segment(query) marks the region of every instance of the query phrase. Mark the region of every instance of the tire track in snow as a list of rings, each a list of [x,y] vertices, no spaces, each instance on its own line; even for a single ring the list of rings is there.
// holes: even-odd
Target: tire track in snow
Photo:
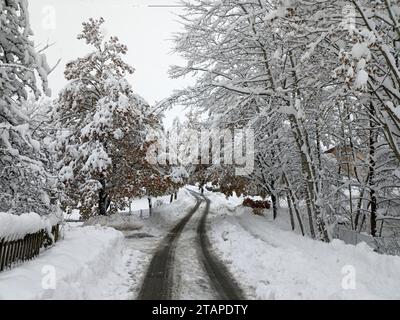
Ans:
[[[206,232],[208,215],[211,201],[204,196],[191,190],[188,191],[196,198],[196,204],[190,211],[169,233],[158,248],[151,261],[138,297],[139,300],[149,300],[194,299],[212,299],[235,300],[244,300],[243,292],[226,267],[212,251],[209,239]],[[193,217],[204,200],[206,204],[200,217]],[[181,233],[185,230],[184,235]]]
[[[168,234],[163,240],[152,259],[147,272],[140,292],[138,296],[138,300],[168,300],[172,298],[174,257],[178,240],[185,226],[197,210],[200,205],[201,201],[200,197],[196,197],[196,205]]]
[[[219,297],[214,288],[203,266],[201,258],[201,251],[197,231],[205,204],[203,200],[202,203],[197,211],[190,220],[186,226],[178,242],[175,259],[174,286],[173,299],[183,300],[217,300]]]
[[[203,195],[202,196],[206,202],[206,206],[203,212],[202,217],[198,226],[197,232],[202,254],[202,262],[214,288],[221,300],[244,300],[245,296],[242,290],[239,286],[226,267],[216,255],[212,252],[210,241],[207,235],[206,229],[208,224],[206,223],[211,201]],[[196,196],[196,193],[192,193]]]

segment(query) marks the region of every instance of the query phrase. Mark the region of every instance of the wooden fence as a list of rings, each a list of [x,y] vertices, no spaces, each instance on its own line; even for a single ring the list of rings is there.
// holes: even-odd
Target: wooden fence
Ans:
[[[58,223],[57,225],[53,226],[51,231],[52,239],[48,234],[46,230],[41,230],[33,234],[27,234],[24,238],[17,240],[0,239],[0,272],[6,269],[10,268],[17,263],[25,262],[34,258],[39,255],[41,249],[49,246],[53,244],[53,238],[55,242],[59,240],[59,236],[60,228]]]

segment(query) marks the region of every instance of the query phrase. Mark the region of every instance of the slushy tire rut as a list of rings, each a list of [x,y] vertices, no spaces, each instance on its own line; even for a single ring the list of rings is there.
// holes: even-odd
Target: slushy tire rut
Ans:
[[[198,210],[202,202],[205,201],[206,205],[196,230],[197,234],[198,257],[199,263],[204,270],[205,275],[208,279],[218,298],[224,300],[244,300],[244,294],[225,266],[216,256],[212,251],[206,231],[207,223],[206,223],[210,205],[210,200],[198,193],[189,190],[196,199],[196,204],[190,211],[169,233],[163,240],[153,257],[151,261],[140,292],[138,296],[138,300],[169,300],[173,299],[173,295],[174,285],[173,281],[175,253],[180,236],[189,221]]]
[[[172,283],[173,273],[174,255],[177,242],[182,231],[187,223],[199,207],[201,202],[200,198],[196,198],[197,201],[195,207],[173,228],[162,242],[161,246],[157,250],[151,262],[144,280],[144,282],[138,297],[139,300],[171,300],[173,284]]]
[[[213,286],[218,294],[221,300],[244,300],[244,294],[223,263],[215,256],[211,250],[211,246],[206,231],[206,221],[210,205],[210,200],[204,197],[206,201],[206,208],[203,215],[197,230],[203,258],[202,261]]]

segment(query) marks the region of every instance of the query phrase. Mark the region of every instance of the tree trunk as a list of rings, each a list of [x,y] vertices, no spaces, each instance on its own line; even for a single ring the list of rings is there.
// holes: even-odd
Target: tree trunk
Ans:
[[[365,223],[366,217],[365,213],[364,215],[363,213],[361,223],[359,228],[359,232],[362,232],[363,227]]]
[[[170,197],[170,203],[172,203],[174,199],[174,194],[171,194]]]
[[[178,192],[175,192],[174,197],[176,201],[178,198]]]
[[[273,212],[273,219],[275,220],[277,217],[278,212],[277,203],[277,198],[275,194],[276,193],[272,193],[271,195],[271,199]]]
[[[363,186],[361,191],[360,194],[357,206],[354,222],[354,230],[357,231],[358,229],[359,223],[359,219],[362,214],[362,210],[364,206],[364,200],[365,186]],[[367,180],[368,182],[369,180],[369,175],[368,173]]]
[[[98,204],[99,210],[99,215],[104,216],[106,216],[108,208],[109,208],[110,202],[109,198],[104,188],[103,188],[99,190],[99,206]]]
[[[313,209],[314,207],[312,201],[313,197],[311,193],[312,193],[313,188],[309,186],[311,186],[313,182],[310,173],[311,173],[308,167],[309,164],[307,158],[306,154],[304,152],[303,145],[305,145],[302,140],[301,133],[296,117],[293,115],[289,115],[290,122],[292,131],[295,138],[297,148],[300,155],[302,171],[302,177],[304,188],[306,195],[306,201],[307,211],[309,222],[310,234],[313,239],[316,239],[316,234],[314,228],[314,217],[315,213]]]
[[[289,196],[289,194],[287,191],[287,200],[289,211],[290,216],[290,220],[292,231],[296,230],[295,229],[295,224],[294,220],[292,204]]]
[[[296,213],[296,215],[299,225],[302,235],[303,236],[305,236],[305,233],[302,219],[299,211],[295,202],[294,203],[294,199],[292,197],[292,201],[295,213]]]
[[[305,187],[306,195],[306,203],[310,226],[310,231],[312,238],[316,239],[316,233],[314,227],[314,219],[316,224],[319,239],[326,242],[329,242],[329,238],[325,221],[323,218],[321,209],[318,203],[319,186],[316,177],[316,172],[315,165],[313,164],[311,148],[310,142],[307,130],[304,130],[304,124],[303,120],[297,118],[295,115],[291,114],[289,117],[289,121],[293,132],[300,157],[301,158],[303,182]],[[291,51],[289,57],[293,70],[293,77],[296,81],[295,90],[293,98],[299,99],[301,95],[299,88],[297,87],[298,79],[295,63]]]
[[[277,218],[278,212],[278,207],[277,202],[278,204],[278,199],[276,195],[275,185],[274,181],[271,181],[269,184],[269,189],[268,191],[270,195],[272,204],[273,214],[273,218],[274,220]]]
[[[316,234],[313,222],[315,221],[318,233],[318,238],[323,241],[329,242],[329,238],[326,227],[325,222],[322,217],[321,206],[317,203],[318,191],[318,183],[316,180],[315,169],[312,160],[312,156],[310,150],[310,148],[306,134],[303,136],[299,125],[296,118],[294,116],[295,126],[298,142],[297,144],[300,155],[302,165],[303,177],[303,181],[306,192],[306,201],[308,213],[310,221],[310,231],[311,235],[315,240]]]
[[[302,235],[304,236],[305,234],[303,222],[299,211],[297,207],[296,202],[295,196],[292,191],[291,186],[288,179],[287,178],[286,174],[283,174],[283,178],[287,187],[289,199],[292,205],[296,215]]]
[[[148,197],[149,211],[149,216],[153,215],[152,214],[152,201],[151,197]]]
[[[375,187],[375,167],[376,163],[375,158],[375,146],[376,140],[375,123],[372,117],[375,115],[374,108],[373,104],[371,102],[370,107],[370,124],[369,147],[369,179],[370,201],[370,222],[371,234],[374,238],[377,234],[377,220],[376,222],[377,214],[377,201]]]

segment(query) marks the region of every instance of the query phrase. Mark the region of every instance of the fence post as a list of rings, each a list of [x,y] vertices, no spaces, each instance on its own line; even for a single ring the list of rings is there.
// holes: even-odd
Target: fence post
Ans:
[[[40,233],[40,247],[43,247],[44,245],[45,237],[44,232],[46,231],[41,230]]]
[[[15,261],[16,257],[16,241],[14,240],[11,243],[12,249],[11,253],[12,251],[10,262],[10,268]]]
[[[30,234],[26,235],[24,239],[25,249],[24,251],[25,261],[29,260],[29,239],[30,239],[29,235]]]
[[[8,268],[10,259],[11,243],[12,242],[7,242],[6,245],[6,253],[4,265],[4,268]]]
[[[33,241],[33,236],[31,233],[29,236],[29,243],[28,248],[29,248],[28,250],[29,260],[33,259],[32,258]]]
[[[39,255],[40,251],[39,233],[38,231],[36,234],[35,232],[35,243],[34,254],[35,256]]]
[[[23,245],[23,241],[24,240],[20,239],[18,241],[18,261],[20,262],[22,259],[22,253]]]
[[[23,240],[23,261],[27,261],[28,259],[28,235],[25,235],[24,239]]]
[[[0,272],[3,271],[3,260],[4,262],[3,256],[3,252],[5,251],[3,251],[5,247],[4,239],[1,239],[0,244]]]

